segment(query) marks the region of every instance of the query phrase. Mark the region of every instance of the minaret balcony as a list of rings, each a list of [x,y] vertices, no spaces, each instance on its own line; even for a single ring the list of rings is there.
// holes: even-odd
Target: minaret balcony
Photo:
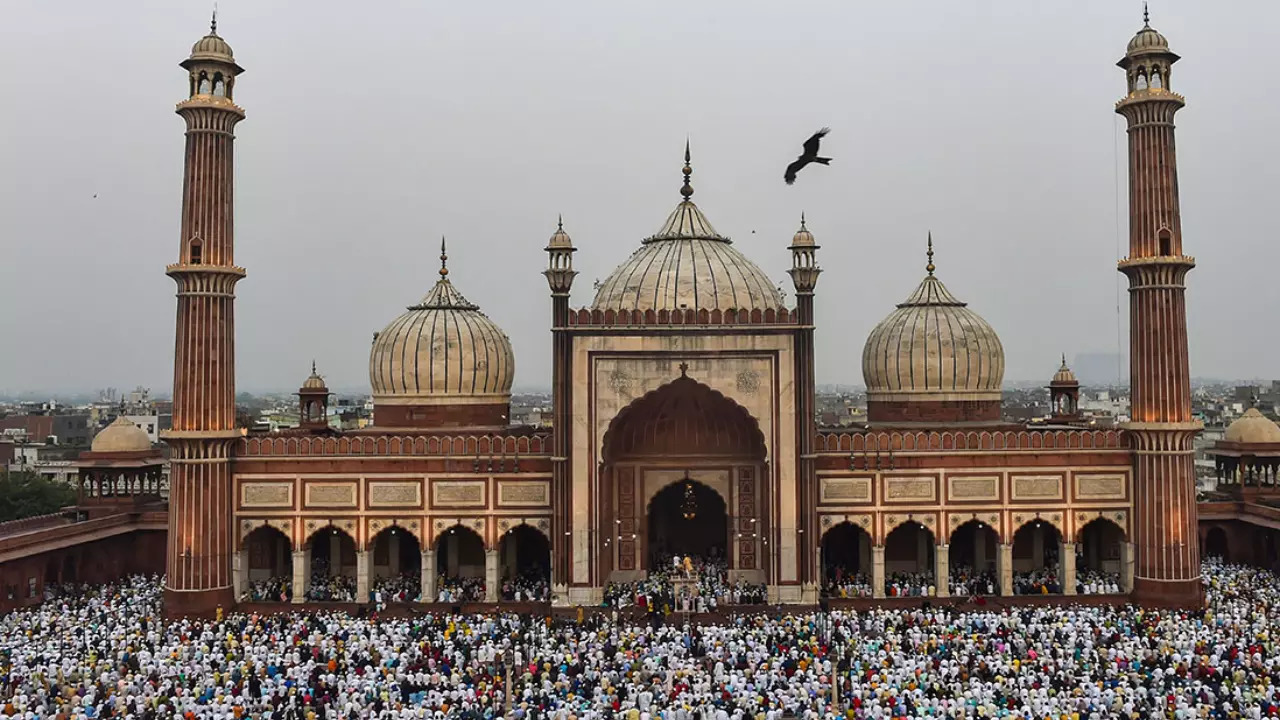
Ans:
[[[1180,266],[1189,269],[1196,267],[1195,257],[1180,255],[1157,255],[1142,257],[1126,257],[1117,263],[1117,267],[1121,271],[1131,268],[1145,266]]]

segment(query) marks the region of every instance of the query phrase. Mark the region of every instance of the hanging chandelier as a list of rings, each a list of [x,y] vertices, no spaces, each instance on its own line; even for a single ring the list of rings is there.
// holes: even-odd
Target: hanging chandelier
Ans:
[[[686,472],[683,500],[681,510],[684,519],[689,520],[695,519],[697,514],[697,503],[694,485]]]

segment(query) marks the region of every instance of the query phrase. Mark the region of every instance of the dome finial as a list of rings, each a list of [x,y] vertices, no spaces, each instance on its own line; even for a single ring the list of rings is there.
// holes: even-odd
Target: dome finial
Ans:
[[[1143,13],[1144,27],[1149,27],[1149,15],[1148,4],[1144,0],[1143,9]]]
[[[448,274],[447,263],[447,258],[445,237],[442,235],[441,246],[441,253],[440,255],[441,267],[439,271],[441,278],[445,278]]]
[[[562,232],[563,228],[563,219],[562,214],[558,214],[558,226],[557,230]]]
[[[313,358],[312,365],[312,375],[316,375],[317,373],[316,361]]]
[[[217,4],[216,0],[214,1],[213,8],[211,17],[210,34],[213,35],[217,35]]]
[[[927,247],[927,255],[928,261],[926,267],[929,276],[933,276],[934,272],[936,268],[933,262],[933,256],[934,254],[931,233],[931,231],[928,232]]]
[[[801,223],[800,230],[803,231],[807,230],[806,225],[805,217],[805,213],[806,212],[802,211],[801,219]]]
[[[690,163],[691,159],[690,146],[690,142],[686,138],[686,147],[684,157],[685,163],[682,170],[684,177],[684,183],[680,193],[687,202],[694,192],[691,184],[690,177],[692,173],[692,169]]]

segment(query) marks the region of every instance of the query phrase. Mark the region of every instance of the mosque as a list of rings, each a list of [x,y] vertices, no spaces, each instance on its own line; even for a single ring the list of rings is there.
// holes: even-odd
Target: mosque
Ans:
[[[1001,594],[1012,594],[1014,573],[1052,567],[1067,595],[1084,568],[1120,575],[1124,592],[1143,604],[1188,606],[1202,603],[1192,445],[1200,427],[1191,416],[1184,283],[1195,260],[1182,252],[1173,117],[1185,101],[1172,90],[1171,68],[1178,59],[1163,36],[1144,22],[1120,59],[1125,91],[1114,109],[1129,121],[1130,244],[1118,267],[1130,282],[1133,421],[1118,429],[1091,428],[1077,412],[1078,383],[1065,364],[1051,378],[1054,418],[1033,427],[1001,421],[1004,354],[998,332],[944,283],[930,244],[919,284],[879,303],[887,314],[866,339],[861,363],[869,400],[865,427],[822,430],[814,421],[814,298],[821,274],[818,239],[803,218],[789,244],[795,303],[785,302],[771,277],[719,232],[696,202],[688,148],[678,200],[654,233],[636,228],[637,246],[600,285],[589,307],[571,306],[576,244],[561,224],[545,244],[553,350],[554,429],[510,426],[508,416],[516,354],[504,331],[483,313],[483,286],[458,283],[442,246],[438,274],[422,296],[375,334],[368,362],[375,423],[355,432],[333,430],[325,421],[329,390],[314,369],[298,390],[302,423],[294,430],[258,434],[236,426],[233,289],[247,272],[234,263],[233,131],[245,115],[234,94],[243,71],[215,25],[184,60],[189,92],[176,109],[187,125],[179,256],[166,270],[177,284],[176,349],[167,544],[166,607],[175,614],[229,608],[255,578],[292,577],[296,602],[315,572],[353,577],[363,599],[376,578],[418,572],[427,598],[439,577],[483,577],[491,601],[502,578],[535,571],[548,575],[553,606],[598,605],[607,582],[639,579],[673,555],[723,558],[731,577],[766,585],[770,603],[812,604],[832,568],[866,574],[877,598],[892,573],[924,572],[943,579],[956,564],[995,573]]]

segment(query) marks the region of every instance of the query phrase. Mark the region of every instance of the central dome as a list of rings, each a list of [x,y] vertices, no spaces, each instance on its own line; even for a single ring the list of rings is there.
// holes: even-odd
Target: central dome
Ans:
[[[643,240],[641,246],[600,284],[591,308],[602,310],[729,310],[778,309],[784,305],[775,283],[756,265],[734,247],[729,238],[719,234],[691,199],[689,155],[686,148],[685,183],[681,191],[683,198],[657,233]]]

